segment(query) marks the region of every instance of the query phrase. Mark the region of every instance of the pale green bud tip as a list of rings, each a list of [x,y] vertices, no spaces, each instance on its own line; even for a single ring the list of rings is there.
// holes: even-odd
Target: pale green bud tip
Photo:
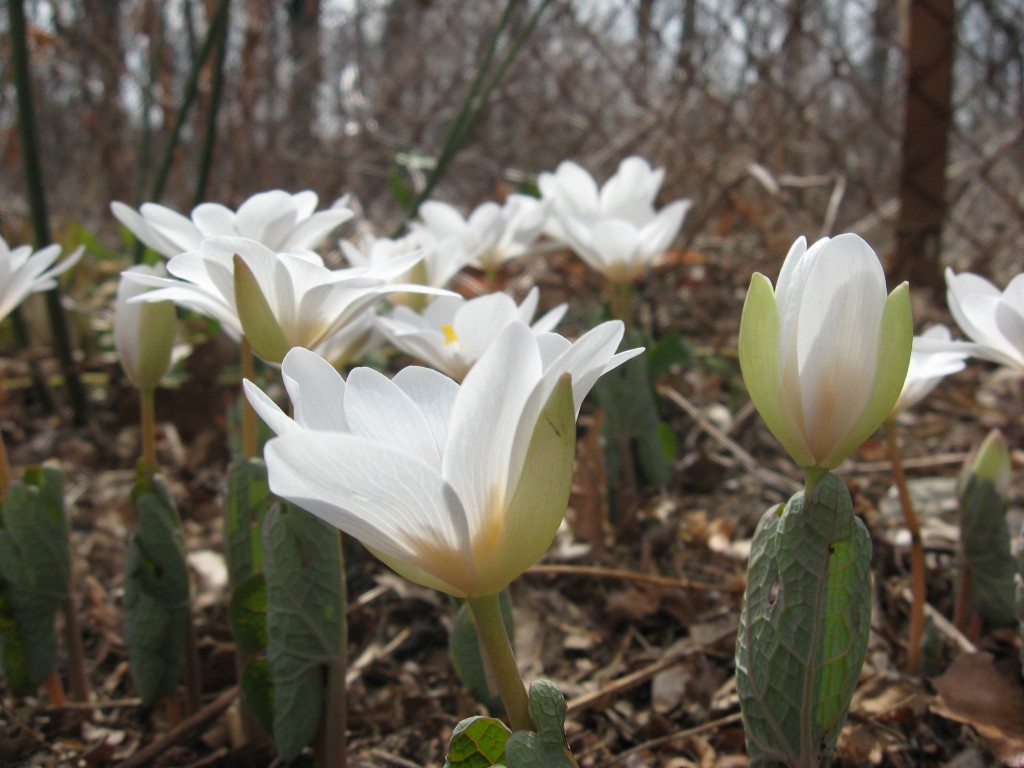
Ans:
[[[968,461],[963,480],[964,487],[970,477],[993,482],[999,494],[1004,497],[1008,493],[1011,471],[1011,461],[1009,449],[1004,438],[998,429],[994,429],[986,437]]]
[[[244,335],[256,355],[273,364],[280,364],[291,347],[268,302],[252,270],[241,255],[235,254],[233,258],[233,269],[236,307]]]

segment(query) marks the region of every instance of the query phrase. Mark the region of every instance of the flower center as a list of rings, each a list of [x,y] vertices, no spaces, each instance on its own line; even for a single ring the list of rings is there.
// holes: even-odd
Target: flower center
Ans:
[[[444,339],[445,346],[456,346],[461,348],[461,343],[452,325],[450,324],[444,324],[441,328]]]

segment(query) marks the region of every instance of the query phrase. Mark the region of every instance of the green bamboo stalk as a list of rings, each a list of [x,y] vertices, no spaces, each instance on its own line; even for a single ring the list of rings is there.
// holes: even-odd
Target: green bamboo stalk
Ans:
[[[407,214],[407,220],[414,218],[421,204],[427,200],[441,179],[457,153],[463,146],[473,127],[488,104],[493,92],[504,76],[515,57],[535,27],[540,15],[551,0],[543,0],[510,46],[491,78],[486,80],[496,53],[498,40],[507,26],[513,12],[522,0],[508,0],[504,10],[489,40],[482,60],[454,122],[445,139],[434,167],[423,188],[410,205]]]
[[[193,206],[200,204],[205,198],[217,137],[217,121],[222,98],[226,55],[228,43],[230,0],[222,0],[224,20],[220,25],[217,41],[217,49],[211,85],[210,100],[208,107],[204,143],[200,159],[197,182],[193,200]]]
[[[194,61],[179,108],[166,145],[149,200],[155,202],[160,200],[168,180],[175,151],[179,143],[185,122],[198,94],[198,84],[203,65],[209,57],[220,34],[221,26],[226,25],[229,0],[220,0],[214,14],[198,57]],[[144,249],[141,242],[137,238],[134,258],[135,263],[140,263]]]
[[[135,205],[142,204],[149,166],[152,144],[153,128],[150,116],[153,103],[153,87],[156,82],[164,45],[164,22],[162,4],[157,4],[156,28],[152,32],[149,62],[149,78],[142,94],[140,142],[139,146],[134,193]]]
[[[26,24],[22,0],[9,0],[8,5],[12,61],[17,95],[18,126],[22,149],[27,196],[30,208],[36,248],[43,248],[52,242],[49,229],[40,157],[32,98]],[[56,351],[62,370],[76,425],[84,425],[87,420],[87,397],[74,364],[68,325],[60,301],[59,288],[45,292],[45,300]]]

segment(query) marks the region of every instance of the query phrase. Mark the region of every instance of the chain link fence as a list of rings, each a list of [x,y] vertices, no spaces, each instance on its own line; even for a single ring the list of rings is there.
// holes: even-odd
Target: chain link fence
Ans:
[[[572,158],[603,178],[628,154],[640,154],[667,169],[664,198],[690,197],[695,203],[681,237],[680,248],[728,244],[775,263],[796,235],[859,231],[885,256],[893,255],[897,228],[905,99],[906,4],[882,0],[551,0],[435,194],[467,207],[531,183],[536,174]],[[394,185],[421,185],[468,91],[505,4],[499,0],[327,0],[283,3],[276,0],[234,0],[217,146],[208,198],[234,202],[267,187],[315,188],[326,201],[349,191],[385,234],[403,221]],[[79,0],[63,4],[33,2],[33,54],[53,214],[102,229],[112,226],[106,211],[108,199],[143,200],[160,147],[165,142],[213,3]],[[943,228],[943,260],[957,267],[978,269],[1003,281],[1021,269],[1024,232],[1024,6],[1012,0],[956,0],[951,131],[946,176],[948,209]],[[200,75],[198,108],[186,122],[164,203],[189,208],[213,74],[209,63]],[[6,231],[21,217],[12,88],[0,90],[0,155],[8,181],[0,206]],[[538,5],[534,0],[517,3],[497,47],[499,56]],[[150,149],[143,144],[142,103],[148,88],[152,96]]]

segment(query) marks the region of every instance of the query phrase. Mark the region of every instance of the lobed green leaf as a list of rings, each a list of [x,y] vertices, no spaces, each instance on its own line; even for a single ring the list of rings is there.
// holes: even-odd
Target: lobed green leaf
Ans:
[[[263,531],[264,570],[267,596],[267,658],[273,678],[273,735],[282,760],[291,760],[314,738],[325,696],[325,667],[342,652],[345,635],[345,615],[346,595],[339,532],[316,517],[292,505],[280,503],[271,507],[264,520]]]
[[[155,476],[148,491],[140,483],[133,492],[132,501],[139,522],[137,529],[130,539],[126,553],[124,594],[125,616],[124,639],[137,692],[146,706],[177,690],[184,649],[185,634],[189,627],[190,591],[187,557],[179,515],[162,477]]]
[[[537,680],[530,686],[529,701],[530,713],[538,732],[516,731],[505,744],[507,768],[578,768],[569,750],[564,731],[564,725],[567,709],[563,695],[554,683],[544,680]]]
[[[71,568],[67,522],[63,501],[63,476],[58,466],[46,466],[27,470],[23,480],[11,483],[0,517],[0,667],[11,689],[19,693],[28,693],[44,681],[56,662],[57,655],[56,614],[70,590]]]
[[[229,570],[230,584],[237,586],[262,569],[262,545],[260,532],[264,516],[274,499],[270,492],[266,466],[262,459],[240,457],[232,461],[228,471],[225,510],[225,552]]]
[[[460,722],[453,731],[444,768],[488,768],[499,765],[503,761],[505,745],[510,735],[509,729],[498,719],[486,717],[471,717]]]
[[[1011,551],[1010,535],[1006,520],[1007,499],[1000,494],[995,481],[975,474],[970,475],[961,493],[960,508],[961,545],[970,573],[968,588],[972,608],[986,620],[999,625],[1011,624],[1016,617],[1015,594],[1015,575],[1016,569]]]
[[[754,537],[736,652],[737,685],[752,765],[779,762],[787,764],[818,765],[829,760],[845,718],[863,660],[870,627],[870,538],[861,521],[853,516],[852,501],[843,482],[828,473],[817,483],[808,506],[803,493],[797,494],[781,509],[770,510],[760,521]]]

